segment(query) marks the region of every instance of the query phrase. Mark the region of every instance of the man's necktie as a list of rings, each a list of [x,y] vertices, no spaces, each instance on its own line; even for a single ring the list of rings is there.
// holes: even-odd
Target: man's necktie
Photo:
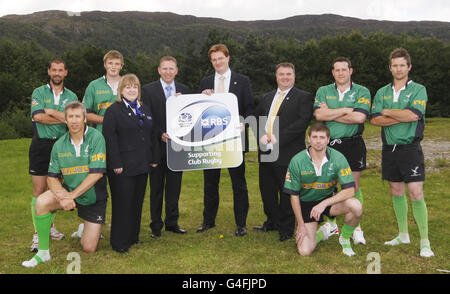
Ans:
[[[223,93],[225,92],[225,88],[224,84],[225,78],[224,76],[220,76],[219,78],[219,82],[218,84],[217,91],[215,92],[219,93]]]
[[[279,96],[274,106],[273,110],[270,115],[269,119],[269,123],[267,131],[267,135],[269,138],[272,134],[273,130],[272,131],[274,121],[277,115],[279,109],[283,100],[285,93],[284,91],[281,91]]]
[[[166,91],[166,99],[170,97],[171,95],[172,88],[170,85],[165,87]]]

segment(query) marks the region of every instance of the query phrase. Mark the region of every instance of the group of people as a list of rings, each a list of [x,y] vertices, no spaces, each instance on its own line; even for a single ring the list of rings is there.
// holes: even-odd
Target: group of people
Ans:
[[[277,89],[264,95],[256,108],[249,77],[230,70],[230,54],[225,44],[214,44],[207,54],[216,73],[202,79],[198,92],[208,95],[216,93],[232,93],[237,97],[239,114],[243,119],[255,115],[260,125],[257,134],[258,141],[259,183],[266,221],[253,229],[260,232],[278,231],[280,242],[295,237],[300,255],[311,255],[319,242],[340,233],[334,217],[344,214],[344,223],[339,239],[344,255],[355,255],[350,242],[366,244],[360,221],[363,213],[360,183],[361,172],[366,168],[366,149],[362,136],[365,120],[369,117],[371,123],[382,127],[382,179],[389,181],[399,232],[398,236],[385,244],[392,246],[409,243],[407,216],[408,210],[405,188],[406,183],[412,201],[413,213],[420,232],[420,256],[433,257],[428,236],[427,210],[423,194],[423,183],[425,179],[424,157],[419,143],[423,137],[425,108],[427,96],[425,87],[410,80],[411,60],[407,50],[400,48],[391,53],[389,66],[394,80],[378,91],[373,101],[368,89],[351,81],[353,68],[349,59],[340,56],[333,61],[331,72],[336,82],[319,88],[315,96],[295,87],[295,66],[288,62],[278,64],[275,70]],[[142,207],[149,176],[150,182],[151,237],[160,238],[163,230],[185,235],[178,222],[182,172],[167,168],[166,149],[170,137],[166,132],[166,101],[169,97],[192,93],[186,85],[175,81],[178,70],[177,60],[170,56],[162,57],[158,66],[159,80],[142,86],[135,74],[120,75],[124,62],[121,52],[111,50],[104,57],[105,75],[91,82],[86,89],[82,104],[63,83],[68,71],[63,59],[54,59],[48,65],[49,84],[36,88],[31,97],[31,111],[33,134],[29,155],[30,170],[33,186],[31,209],[35,230],[31,251],[38,251],[33,258],[22,263],[26,268],[50,260],[49,239],[61,240],[65,236],[58,232],[53,223],[55,210],[77,210],[78,216],[84,220],[72,237],[80,237],[84,252],[94,252],[102,235],[101,228],[105,221],[108,182],[110,187],[112,204],[110,244],[113,250],[123,253],[139,241]],[[239,166],[227,169],[231,177],[237,238],[246,235],[249,201],[244,160]],[[219,205],[219,186],[221,169],[204,170],[204,198],[203,221],[196,233],[202,233],[214,227]],[[244,127],[243,134],[245,142],[244,155],[248,150],[248,128]],[[319,122],[309,126],[313,115]],[[162,209],[165,198],[165,217],[162,221]],[[306,148],[305,135],[310,145]]]

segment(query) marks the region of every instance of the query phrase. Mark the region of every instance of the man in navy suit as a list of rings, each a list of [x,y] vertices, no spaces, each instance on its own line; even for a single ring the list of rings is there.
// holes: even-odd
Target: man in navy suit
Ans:
[[[150,106],[160,140],[161,148],[161,163],[150,172],[150,204],[152,237],[156,238],[161,236],[161,230],[165,224],[165,231],[171,231],[175,233],[183,234],[187,232],[178,225],[179,211],[178,203],[181,190],[182,176],[182,172],[176,172],[172,171],[167,167],[166,150],[166,142],[170,139],[166,132],[166,99],[174,95],[185,94],[189,94],[190,90],[186,85],[179,83],[174,80],[178,72],[177,62],[175,58],[171,56],[165,56],[160,59],[158,70],[160,79],[151,83],[147,84],[142,87],[142,99],[144,104]],[[163,196],[164,185],[165,187],[165,219],[163,224],[162,215]]]
[[[267,219],[262,226],[255,226],[254,230],[265,232],[278,229],[280,242],[290,238],[293,234],[295,226],[295,219],[290,202],[290,195],[283,192],[283,188],[287,169],[291,158],[305,148],[305,133],[312,116],[313,95],[295,87],[295,66],[291,63],[279,63],[276,68],[276,77],[278,88],[264,95],[260,101],[256,112],[257,116],[267,116],[268,120],[264,127],[259,127],[259,183],[264,209]],[[274,120],[278,116],[278,124]]]
[[[209,49],[208,56],[215,70],[215,74],[203,78],[200,84],[200,92],[209,95],[216,93],[232,93],[236,95],[238,100],[239,115],[244,119],[253,114],[254,108],[254,103],[250,81],[247,76],[231,71],[229,67],[230,55],[227,47],[223,44],[216,44]],[[246,221],[249,205],[247,185],[245,177],[245,159],[239,167],[228,168],[232,183],[235,221],[237,226],[235,233],[236,236],[243,236],[247,233],[246,228]],[[215,220],[219,205],[219,182],[221,169],[204,170],[204,201],[203,222],[200,228],[196,229],[199,234],[215,226]],[[245,140],[246,150],[248,145],[248,138],[246,133]]]

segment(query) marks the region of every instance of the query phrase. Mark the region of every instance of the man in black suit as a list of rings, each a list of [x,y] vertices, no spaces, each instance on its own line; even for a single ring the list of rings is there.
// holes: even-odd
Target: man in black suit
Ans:
[[[173,81],[178,72],[177,62],[175,58],[170,56],[165,56],[160,59],[158,70],[160,79],[151,83],[144,85],[142,89],[142,99],[144,104],[150,106],[153,114],[155,126],[159,135],[161,147],[161,163],[150,172],[150,204],[152,237],[156,238],[161,236],[161,231],[164,225],[166,231],[182,234],[187,233],[178,225],[179,211],[178,204],[181,190],[182,176],[182,172],[175,172],[169,169],[167,165],[166,152],[166,144],[169,137],[166,133],[166,99],[172,95],[189,94],[190,90],[186,85]],[[162,218],[163,194],[165,184],[165,219],[163,224]]]
[[[276,77],[278,89],[265,94],[259,103],[256,114],[260,117],[259,123],[263,123],[260,118],[264,116],[268,117],[266,124],[258,128],[259,148],[259,183],[264,209],[267,219],[262,226],[254,226],[255,230],[266,232],[273,230],[279,230],[280,241],[284,241],[290,238],[293,234],[295,226],[295,217],[291,207],[289,195],[282,191],[285,179],[287,168],[292,157],[305,148],[305,133],[312,116],[312,108],[313,96],[309,93],[294,87],[295,81],[295,66],[291,63],[279,63],[276,68]]]
[[[215,74],[203,78],[200,84],[200,92],[209,95],[213,93],[234,93],[237,97],[240,117],[244,119],[253,114],[254,108],[254,102],[249,78],[244,75],[231,71],[229,67],[230,58],[228,48],[223,44],[216,44],[209,49],[208,56],[215,70]],[[232,183],[235,221],[237,226],[235,233],[236,236],[243,236],[247,233],[246,228],[246,221],[249,205],[247,185],[245,177],[245,159],[239,167],[228,168]],[[200,228],[196,229],[199,234],[215,226],[215,220],[219,205],[219,182],[221,169],[204,170],[204,201],[203,222]],[[247,132],[245,138],[246,145],[244,149],[247,149],[248,141]]]

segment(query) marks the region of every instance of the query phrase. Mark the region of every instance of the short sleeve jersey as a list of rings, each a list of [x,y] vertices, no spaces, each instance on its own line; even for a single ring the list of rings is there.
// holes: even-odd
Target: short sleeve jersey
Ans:
[[[55,97],[53,90],[49,83],[35,89],[32,94],[31,101],[31,117],[39,113],[45,113],[45,108],[50,108],[62,112],[64,112],[65,105],[73,101],[78,101],[76,94],[65,87],[59,97]],[[66,123],[56,124],[43,124],[38,122],[34,122],[32,118],[33,124],[33,134],[39,138],[52,139],[59,139],[67,130]]]
[[[370,91],[365,87],[352,82],[350,89],[346,92],[341,101],[340,99],[338,90],[335,83],[329,85],[320,87],[317,91],[313,108],[314,111],[319,108],[320,104],[323,102],[327,104],[330,109],[334,109],[346,107],[352,108],[356,111],[369,115],[370,110],[371,98]],[[363,124],[346,124],[335,121],[326,121],[325,123],[330,130],[330,138],[333,139],[349,137],[355,136],[357,134],[362,134],[364,128]]]
[[[88,113],[94,113],[103,117],[107,108],[113,103],[117,100],[117,96],[108,84],[105,75],[91,82],[86,89],[84,94],[83,103],[86,107]],[[102,124],[98,124],[94,127],[102,133]]]
[[[297,154],[291,159],[286,175],[284,186],[284,192],[291,195],[299,195],[301,200],[305,202],[315,201],[319,201],[329,197],[333,193],[335,186],[339,183],[342,189],[350,188],[355,186],[354,179],[351,170],[347,161],[343,154],[333,148],[327,147],[326,156],[326,160],[321,167],[321,174],[317,174],[313,163],[309,153],[309,148],[302,151]]]
[[[87,126],[78,155],[74,146],[71,141],[69,132],[62,136],[54,145],[51,154],[48,176],[57,178],[63,176],[63,182],[68,188],[69,192],[77,188],[90,173],[106,173],[106,150],[104,137],[100,132],[93,128]],[[78,204],[85,205],[90,205],[95,203],[97,199],[106,199],[108,195],[96,195],[99,193],[106,193],[106,181],[99,181],[87,191],[75,199]],[[97,185],[104,185],[104,187],[100,187]]]
[[[382,127],[382,135],[383,143],[388,145],[401,144],[409,144],[415,141],[420,141],[423,137],[423,133],[425,125],[425,114],[426,104],[428,100],[426,89],[423,85],[416,83],[411,80],[407,82],[407,83],[404,89],[400,91],[399,97],[394,97],[394,91],[391,83],[378,90],[374,99],[371,111],[371,118],[381,115],[382,109],[395,109],[402,110],[407,108],[419,116],[419,120],[412,122],[402,122],[390,126]]]

